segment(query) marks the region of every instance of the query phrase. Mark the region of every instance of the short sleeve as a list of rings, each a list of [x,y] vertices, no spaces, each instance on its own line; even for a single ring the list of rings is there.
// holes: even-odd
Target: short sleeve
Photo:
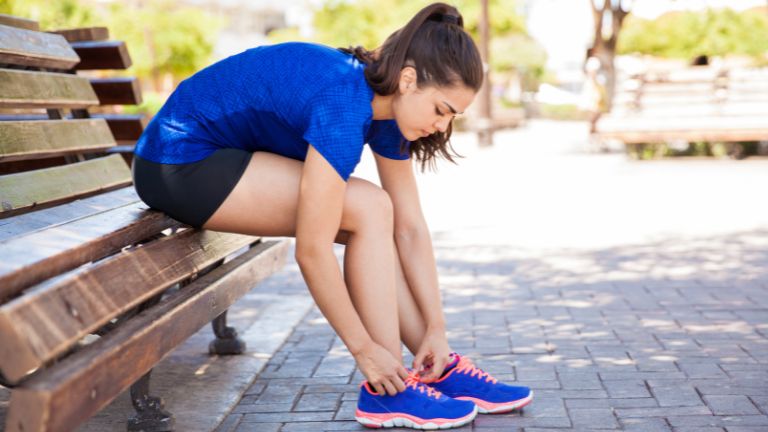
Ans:
[[[360,102],[360,97],[354,92],[354,86],[340,85],[322,90],[310,99],[306,108],[307,118],[306,129],[302,138],[315,148],[333,167],[344,181],[348,180],[360,160],[364,142],[364,127],[369,120],[370,114]]]
[[[371,149],[376,153],[382,156],[390,159],[401,160],[409,159],[408,143],[400,131],[395,120],[383,120],[381,121],[373,121],[371,127],[369,142]],[[405,143],[405,147],[401,149],[402,143]]]

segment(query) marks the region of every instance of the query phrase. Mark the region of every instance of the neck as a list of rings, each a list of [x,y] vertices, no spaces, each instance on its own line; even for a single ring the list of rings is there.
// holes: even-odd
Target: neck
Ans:
[[[393,119],[394,117],[392,106],[394,95],[382,96],[378,94],[374,94],[374,98],[371,102],[373,113],[373,120],[380,120]]]

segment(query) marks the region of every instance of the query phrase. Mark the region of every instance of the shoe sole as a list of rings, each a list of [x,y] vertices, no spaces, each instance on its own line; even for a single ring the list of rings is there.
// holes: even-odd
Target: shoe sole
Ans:
[[[473,421],[478,413],[478,406],[471,413],[459,419],[436,419],[428,420],[422,419],[403,413],[393,413],[383,414],[367,413],[357,409],[355,419],[364,426],[370,428],[382,428],[405,427],[421,430],[427,430],[448,429],[463,426]]]
[[[472,401],[477,405],[479,414],[491,414],[506,413],[523,407],[531,403],[533,399],[533,391],[532,391],[527,397],[508,403],[493,403],[470,397],[457,397],[454,399]]]

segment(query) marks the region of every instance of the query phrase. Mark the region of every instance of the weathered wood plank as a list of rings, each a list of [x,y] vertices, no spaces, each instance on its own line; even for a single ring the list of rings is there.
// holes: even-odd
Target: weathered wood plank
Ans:
[[[0,108],[86,108],[90,106],[98,105],[98,99],[87,78],[66,74],[0,69]]]
[[[286,241],[261,243],[167,298],[154,307],[138,315],[115,330],[52,367],[34,376],[12,393],[6,428],[7,432],[56,431],[70,431],[105,406],[177,346],[221,313],[256,284],[267,277],[283,265],[288,245]]]
[[[134,77],[119,78],[91,79],[91,84],[98,97],[100,105],[137,105],[142,103],[142,97],[140,85],[138,79]]]
[[[15,294],[28,287],[63,272],[114,253],[126,246],[136,243],[166,229],[180,224],[159,211],[147,211],[147,206],[141,202],[134,202],[124,206],[116,206],[99,213],[15,237],[0,244],[0,300]]]
[[[19,121],[0,122],[0,161],[6,161],[30,159],[37,159],[69,154],[102,151],[117,145],[105,120],[101,119],[82,119],[80,120]]]
[[[74,199],[95,193],[99,191],[105,191],[130,184],[132,180],[130,169],[119,155],[111,155],[106,157],[68,165],[30,172],[12,174],[0,177],[0,218],[18,214],[23,211],[27,211],[37,206],[46,205]]]
[[[63,36],[2,25],[0,25],[0,64],[7,64],[67,70],[75,66],[81,60]]]
[[[0,337],[4,343],[0,350],[0,369],[5,378],[15,383],[28,373],[67,351],[81,338],[96,330],[114,318],[145,301],[172,285],[193,275],[204,268],[259,239],[251,236],[188,229],[182,232],[121,253],[39,288],[34,289],[0,307],[0,320],[8,324],[0,326]]]
[[[82,61],[75,66],[75,70],[117,69],[126,69],[132,65],[131,59],[124,41],[95,41],[93,42],[74,42],[70,44]]]
[[[88,27],[86,28],[64,29],[52,31],[50,33],[61,35],[69,42],[98,41],[106,40],[109,39],[109,32],[107,27]]]
[[[39,31],[39,23],[36,21],[24,18],[4,14],[0,14],[0,25],[4,25],[14,27],[35,31]]]
[[[47,228],[56,225],[70,223],[78,219],[89,217],[116,208],[140,202],[140,200],[134,188],[131,186],[113,191],[78,200],[50,208],[3,219],[0,219],[0,244],[12,238],[24,235],[28,235],[35,231]]]

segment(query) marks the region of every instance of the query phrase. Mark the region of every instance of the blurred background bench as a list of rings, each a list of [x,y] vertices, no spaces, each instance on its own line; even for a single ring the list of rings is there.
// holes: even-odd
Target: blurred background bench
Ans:
[[[164,431],[173,429],[173,416],[163,409],[161,399],[149,395],[149,377],[153,366],[208,322],[213,322],[215,337],[208,350],[214,354],[240,354],[245,348],[236,331],[226,325],[226,310],[242,295],[282,266],[287,252],[287,241],[265,241],[255,237],[191,229],[159,212],[147,209],[132,187],[129,164],[131,146],[143,128],[142,118],[103,114],[107,105],[139,104],[142,95],[134,78],[99,78],[80,75],[79,70],[128,68],[131,60],[124,43],[110,40],[104,28],[61,31],[57,34],[41,32],[33,22],[5,16],[0,17],[0,251],[0,384],[12,389],[5,431],[70,431],[129,388],[136,413],[129,421],[128,430]]]
[[[713,67],[696,66],[684,69],[636,75],[623,82],[616,96],[613,111],[599,120],[597,126],[598,138],[602,140],[617,140],[623,142],[630,152],[637,152],[639,147],[659,144],[682,148],[693,142],[726,143],[729,153],[735,157],[741,156],[742,147],[736,143],[768,140],[768,69],[740,69],[726,70]]]

